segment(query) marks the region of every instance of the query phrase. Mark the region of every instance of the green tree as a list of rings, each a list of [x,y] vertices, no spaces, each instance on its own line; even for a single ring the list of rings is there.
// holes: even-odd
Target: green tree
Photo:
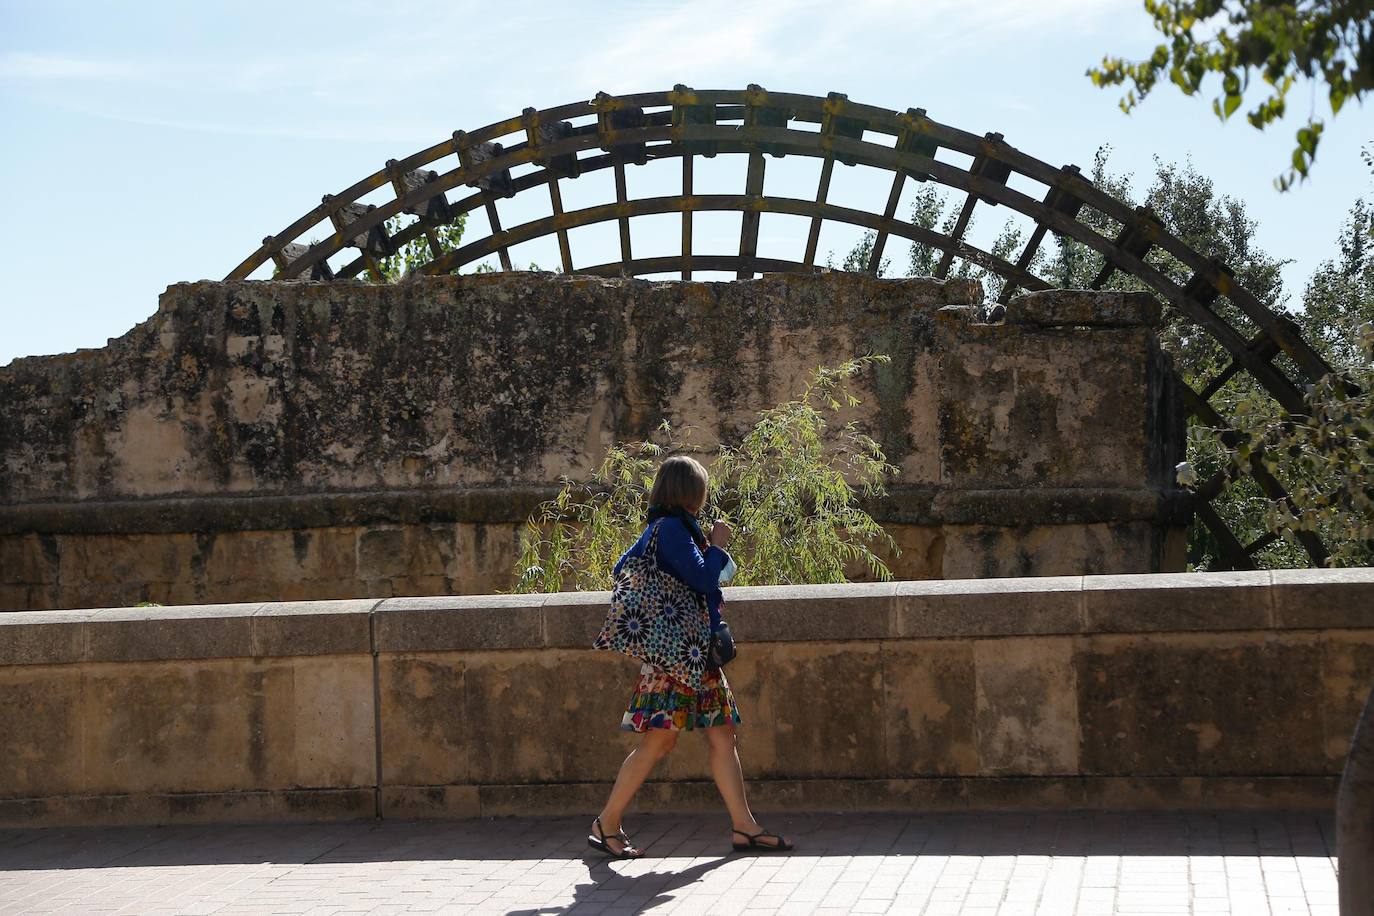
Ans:
[[[436,255],[431,244],[431,235],[439,248],[438,255],[447,254],[460,246],[466,224],[467,214],[460,214],[455,221],[429,229],[402,245],[393,256],[376,259],[382,273],[378,281],[393,283],[397,282],[431,261]],[[407,226],[400,216],[386,220],[385,229],[388,235],[395,236]]]
[[[1374,215],[1363,201],[1356,201],[1338,235],[1338,256],[1320,264],[1305,288],[1301,308],[1290,313],[1308,339],[1336,370],[1309,389],[1300,412],[1287,413],[1246,374],[1238,375],[1211,399],[1237,430],[1235,437],[1219,437],[1216,431],[1198,423],[1190,431],[1185,475],[1206,478],[1218,472],[1227,473],[1227,488],[1213,504],[1243,543],[1269,536],[1274,543],[1257,557],[1264,566],[1303,566],[1309,561],[1294,537],[1297,531],[1315,532],[1331,552],[1333,564],[1364,565],[1374,560],[1374,456],[1370,445],[1374,430],[1374,264],[1367,230]],[[1181,368],[1199,381],[1219,368],[1225,357],[1216,347],[1178,333],[1174,337]],[[1256,290],[1268,283],[1272,298],[1283,300],[1274,260],[1251,247],[1239,262]],[[1253,480],[1252,458],[1279,480],[1291,498],[1270,500]],[[1191,560],[1205,565],[1219,548],[1198,524],[1190,540]],[[1244,219],[1227,223],[1231,227],[1253,225]]]
[[[404,244],[392,256],[376,259],[381,271],[380,282],[395,283],[414,273],[437,257],[450,253],[460,247],[467,220],[467,214],[461,214],[451,223],[432,227]],[[400,216],[386,220],[385,227],[388,235],[395,236],[408,226]],[[498,269],[486,263],[480,263],[473,269],[472,273],[485,273],[494,272]],[[537,263],[531,262],[527,270],[536,272],[542,270]],[[431,241],[431,235],[438,248],[437,256]]]
[[[1374,230],[1374,205],[1357,198],[1339,232],[1337,256],[1322,263],[1309,280],[1303,298],[1303,311],[1297,317],[1307,339],[1335,369],[1346,371],[1357,369],[1361,365],[1364,354],[1360,346],[1360,327],[1374,322]]]
[[[840,267],[843,271],[866,273],[871,259],[877,236],[876,232],[867,231],[846,256]],[[892,265],[889,257],[881,257],[875,276],[882,277],[887,273]]]
[[[913,225],[928,231],[933,230],[940,222],[945,206],[945,195],[935,186],[927,184],[918,191],[913,202],[910,220]],[[934,274],[942,255],[941,251],[933,246],[920,242],[913,242],[910,247],[907,275],[915,277],[926,277]]]
[[[1128,113],[1143,101],[1164,75],[1187,96],[1198,93],[1209,75],[1220,75],[1220,92],[1213,98],[1213,111],[1224,122],[1239,109],[1256,76],[1264,82],[1263,97],[1245,115],[1251,126],[1261,130],[1285,116],[1289,92],[1303,79],[1324,87],[1334,117],[1350,99],[1360,100],[1374,85],[1374,0],[1145,0],[1144,5],[1155,29],[1165,38],[1145,60],[1132,61],[1107,55],[1100,66],[1086,73],[1100,87],[1131,84],[1120,105]],[[1281,190],[1307,175],[1314,160],[1325,122],[1310,112],[1304,126],[1298,129],[1290,166],[1274,180]]]
[[[1231,442],[1222,441],[1221,450],[1233,479],[1243,479],[1250,471],[1251,460],[1257,460],[1272,474],[1281,479],[1289,496],[1288,500],[1256,499],[1264,527],[1297,551],[1296,532],[1316,532],[1330,551],[1332,564],[1361,566],[1374,564],[1374,325],[1368,324],[1359,329],[1360,359],[1343,374],[1330,373],[1307,391],[1302,412],[1288,413],[1253,395],[1235,398],[1229,406],[1239,435]]]
[[[870,545],[898,554],[894,540],[860,507],[859,498],[883,496],[885,479],[895,472],[877,443],[850,422],[835,424],[840,412],[860,405],[847,383],[871,365],[889,361],[886,356],[866,356],[832,368],[819,368],[798,396],[763,412],[738,447],[721,446],[710,461],[712,482],[706,516],[734,521],[736,528],[730,549],[740,566],[735,585],[843,583],[850,569],[861,568],[876,579],[891,579],[891,573]],[[608,588],[614,563],[639,535],[654,474],[665,455],[693,449],[665,423],[659,430],[659,439],[611,447],[589,482],[564,481],[558,496],[540,506],[526,525],[515,571],[519,593]]]

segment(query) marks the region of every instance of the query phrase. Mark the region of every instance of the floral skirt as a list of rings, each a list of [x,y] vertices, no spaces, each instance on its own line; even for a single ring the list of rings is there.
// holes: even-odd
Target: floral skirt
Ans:
[[[638,682],[630,698],[627,709],[622,718],[621,730],[643,732],[651,729],[688,730],[739,723],[741,717],[724,673],[718,670],[708,670],[703,674],[700,690],[695,691],[672,679],[662,670],[648,664],[642,664]]]

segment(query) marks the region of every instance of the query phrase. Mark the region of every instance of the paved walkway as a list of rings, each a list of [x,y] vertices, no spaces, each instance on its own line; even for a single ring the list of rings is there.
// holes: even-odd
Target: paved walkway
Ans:
[[[567,913],[788,914],[888,913],[1083,916],[1094,914],[1337,914],[1331,822],[1311,815],[1239,814],[804,815],[767,819],[796,838],[800,848],[791,856],[730,855],[721,817],[642,815],[629,825],[649,854],[639,862],[611,862],[585,854],[586,818],[268,826],[0,831],[0,913],[309,914],[503,913],[530,916]]]

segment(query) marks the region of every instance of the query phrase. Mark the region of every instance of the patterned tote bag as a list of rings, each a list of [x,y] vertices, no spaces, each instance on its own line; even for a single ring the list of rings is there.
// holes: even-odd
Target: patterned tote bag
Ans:
[[[642,555],[627,560],[613,587],[610,609],[602,629],[593,644],[594,649],[616,651],[662,669],[674,680],[694,690],[699,689],[702,675],[706,668],[711,633],[709,612],[704,597],[657,566],[657,548],[660,520],[655,525]]]

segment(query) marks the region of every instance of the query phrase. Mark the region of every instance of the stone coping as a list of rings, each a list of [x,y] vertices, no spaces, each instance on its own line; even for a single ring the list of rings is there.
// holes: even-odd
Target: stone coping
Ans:
[[[304,493],[190,494],[156,497],[0,503],[0,534],[104,534],[271,530],[381,523],[412,524],[472,523],[523,524],[540,503],[557,495],[557,487],[513,484],[503,485]],[[881,522],[924,525],[953,524],[983,524],[1001,527],[1036,524],[1082,524],[1138,521],[1180,523],[1184,493],[1143,488],[1093,487],[1026,489],[951,489],[947,487],[906,485],[893,487],[885,497],[867,502],[866,507]]]
[[[1374,568],[917,581],[833,585],[726,588],[726,615],[741,642],[837,641],[1246,630],[1374,629]],[[0,614],[0,665],[41,665],[194,659],[588,647],[601,624],[609,592],[456,596],[14,612]]]

